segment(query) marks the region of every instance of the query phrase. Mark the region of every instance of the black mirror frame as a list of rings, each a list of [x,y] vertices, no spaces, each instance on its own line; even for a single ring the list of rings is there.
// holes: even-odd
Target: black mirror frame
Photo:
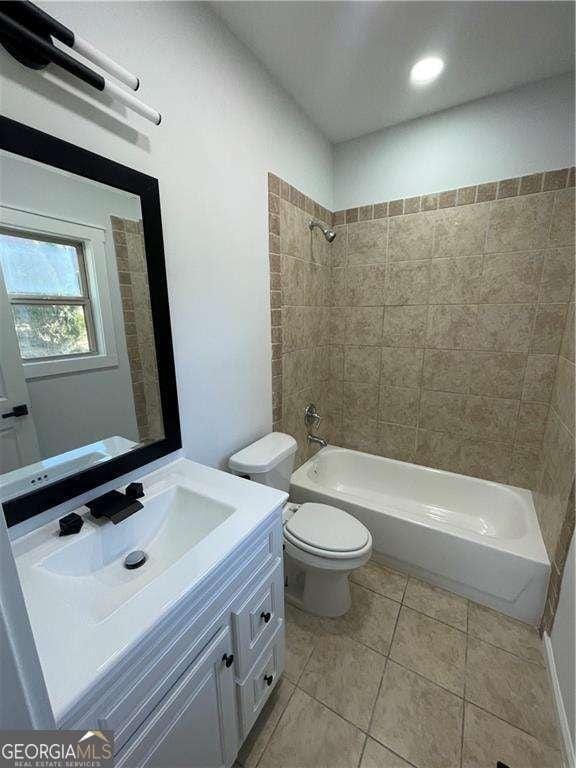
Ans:
[[[0,115],[0,149],[40,162],[139,196],[141,205],[155,342],[164,430],[164,438],[136,449],[97,466],[69,476],[44,487],[4,502],[2,506],[8,527],[18,524],[44,511],[96,488],[182,448],[166,274],[158,181],[154,178],[8,118]]]

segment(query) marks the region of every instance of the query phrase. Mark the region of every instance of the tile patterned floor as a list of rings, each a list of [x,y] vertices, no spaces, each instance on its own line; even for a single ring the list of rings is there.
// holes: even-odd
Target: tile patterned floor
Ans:
[[[286,671],[238,755],[238,765],[249,768],[495,768],[498,760],[513,768],[561,768],[562,760],[553,702],[538,634],[532,628],[460,597],[371,562],[353,575],[351,611],[339,620],[314,617],[286,605]]]

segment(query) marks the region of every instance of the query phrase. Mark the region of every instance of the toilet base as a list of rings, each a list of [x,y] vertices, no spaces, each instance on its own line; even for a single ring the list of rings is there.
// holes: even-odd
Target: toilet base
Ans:
[[[286,550],[284,558],[285,582],[285,593],[286,601],[305,611],[314,615],[326,617],[338,617],[344,615],[349,609],[351,605],[351,595],[349,581],[349,577],[352,571],[363,563],[355,563],[355,567],[335,570],[319,569],[295,559]]]
[[[330,617],[338,617],[343,615],[349,610],[351,603],[349,580],[349,571],[336,573],[332,571],[325,572],[308,570],[305,574],[302,602],[305,611],[315,615]]]

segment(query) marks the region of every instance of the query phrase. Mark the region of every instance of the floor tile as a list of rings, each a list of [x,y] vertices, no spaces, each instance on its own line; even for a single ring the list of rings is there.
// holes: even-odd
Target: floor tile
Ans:
[[[286,623],[285,634],[285,676],[293,682],[297,683],[301,673],[312,652],[317,638],[321,630],[321,623],[319,619],[303,612],[288,603],[285,606]]]
[[[368,737],[360,765],[360,768],[411,768],[410,764],[398,756],[376,741]]]
[[[548,747],[538,740],[484,711],[468,703],[465,712],[464,742],[462,768],[494,768],[499,760],[511,768],[562,768],[561,753]]]
[[[361,731],[312,698],[303,691],[296,689],[260,761],[259,768],[336,768],[353,768],[358,765],[365,737]]]
[[[418,675],[403,668],[389,659],[373,716],[370,732],[373,737],[419,768],[459,768],[460,762],[463,703],[460,698]]]
[[[315,648],[300,678],[299,687],[362,729],[367,730],[386,662],[386,657],[347,637],[334,635],[324,638]]]
[[[369,563],[353,572],[351,578],[352,581],[380,594],[391,599],[401,602],[403,597],[407,582],[407,577],[382,565],[371,560]]]
[[[552,696],[545,668],[521,659],[509,653],[469,636],[468,642],[465,695],[466,699],[555,748],[559,746]]]
[[[391,659],[459,695],[463,696],[465,671],[466,645],[466,634],[436,620],[403,606],[400,613],[390,653]]]
[[[406,590],[403,603],[414,609],[463,631],[467,631],[467,600],[451,593],[416,579],[410,577]]]
[[[243,768],[255,768],[271,736],[295,689],[294,685],[284,677],[279,681],[270,697],[262,710],[248,736],[244,742],[238,756],[238,761]]]
[[[542,651],[542,643],[536,629],[531,626],[475,603],[469,602],[469,623],[468,630],[469,634],[530,661],[544,665],[544,659]]]
[[[323,619],[323,626],[326,631],[333,634],[342,634],[358,641],[383,654],[388,654],[400,607],[398,603],[355,584],[351,584],[352,606],[344,616],[334,619]]]

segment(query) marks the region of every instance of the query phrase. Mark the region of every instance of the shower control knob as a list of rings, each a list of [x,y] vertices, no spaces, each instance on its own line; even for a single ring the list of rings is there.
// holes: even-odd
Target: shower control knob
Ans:
[[[270,620],[271,618],[271,613],[269,612],[262,612],[260,615],[266,625]]]
[[[264,679],[268,687],[271,686],[272,683],[274,679],[273,675],[264,675]]]
[[[224,654],[222,658],[222,661],[226,664],[224,665],[228,668],[233,664],[234,660],[234,655],[232,654]]]

